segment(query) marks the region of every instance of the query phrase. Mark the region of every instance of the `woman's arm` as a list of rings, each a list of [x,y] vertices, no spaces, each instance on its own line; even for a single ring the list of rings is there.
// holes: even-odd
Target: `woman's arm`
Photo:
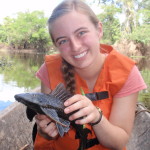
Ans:
[[[98,139],[101,144],[108,148],[116,150],[120,150],[124,148],[129,138],[133,124],[135,112],[135,109],[137,100],[138,92],[122,98],[114,98],[111,112],[109,120],[108,120],[103,116],[102,115],[102,120],[97,124],[93,126],[93,128]],[[66,106],[65,110],[64,110],[66,114],[70,113],[76,110],[80,110],[70,116],[69,119],[71,120],[76,120],[76,124],[82,124],[93,123],[97,122],[100,116],[99,112],[92,102],[86,97],[78,94],[72,97],[65,102],[64,105]],[[77,120],[75,119],[81,118],[79,117],[83,117],[83,119]]]
[[[93,127],[93,128],[98,139],[101,144],[112,149],[120,150],[124,148],[127,143],[129,139],[133,125],[135,115],[135,111],[138,93],[138,92],[125,97],[119,98],[115,98],[113,101],[113,103],[111,112],[109,120],[107,120],[103,115],[103,117],[100,123],[94,126]]]

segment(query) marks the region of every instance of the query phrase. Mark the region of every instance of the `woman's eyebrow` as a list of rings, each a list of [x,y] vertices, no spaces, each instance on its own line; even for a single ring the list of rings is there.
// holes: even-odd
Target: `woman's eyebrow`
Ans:
[[[56,42],[61,39],[63,38],[67,38],[65,36],[61,36],[61,37],[56,38],[55,42]]]
[[[85,27],[81,27],[76,30],[73,32],[75,33],[83,29],[88,29]]]

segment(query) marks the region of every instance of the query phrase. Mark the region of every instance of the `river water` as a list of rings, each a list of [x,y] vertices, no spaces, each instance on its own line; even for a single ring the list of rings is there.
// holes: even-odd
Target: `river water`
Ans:
[[[43,62],[45,54],[43,53],[38,53],[33,51],[21,52],[22,53],[16,52],[8,51],[2,50],[4,51],[0,51],[0,111],[4,109],[8,106],[15,101],[14,96],[14,95],[19,93],[31,91],[33,89],[39,86],[40,86],[40,81],[35,76],[36,71],[37,71]],[[150,109],[150,60],[148,59],[142,59],[142,60],[139,64],[139,69],[142,70],[141,72],[144,79],[148,86],[148,89],[143,92],[139,97],[142,101],[144,99],[149,107]]]
[[[14,96],[14,95],[19,93],[31,91],[31,89],[33,89],[39,86],[40,86],[40,82],[35,76],[35,74],[36,72],[43,62],[45,53],[37,53],[33,51],[21,53],[3,50],[4,51],[0,51],[0,111],[4,109],[9,105],[15,101]]]

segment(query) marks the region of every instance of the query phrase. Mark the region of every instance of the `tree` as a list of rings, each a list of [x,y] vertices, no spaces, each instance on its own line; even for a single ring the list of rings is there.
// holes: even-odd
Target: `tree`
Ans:
[[[47,29],[47,18],[44,17],[44,13],[40,11],[35,11],[30,13],[29,11],[28,11],[24,13],[20,12],[17,14],[17,18],[13,19],[9,17],[8,17],[4,19],[4,23],[2,26],[1,24],[0,33],[3,28],[3,34],[4,36],[6,41],[5,42],[7,43],[16,49],[27,49],[29,48],[41,50],[41,51],[46,50],[50,43],[50,40],[49,35]],[[4,38],[0,37],[1,41],[5,41],[4,40]]]
[[[100,6],[105,5],[104,12],[107,14],[107,6],[111,4],[112,5],[116,8],[119,8],[123,11],[120,11],[120,14],[124,14],[125,18],[121,25],[120,23],[121,34],[122,32],[121,38],[127,38],[138,41],[139,42],[149,43],[150,41],[149,35],[150,21],[150,1],[148,0],[93,0],[93,3],[97,3]],[[106,24],[110,24],[111,26],[111,22],[110,20],[106,20],[109,22]],[[106,14],[106,18],[108,17]],[[142,36],[139,35],[141,34]],[[115,15],[114,13],[113,15]]]
[[[4,28],[1,24],[0,26],[0,43],[5,43],[7,38],[6,34],[4,30]]]
[[[12,35],[13,27],[11,25],[14,21],[15,20],[9,17],[6,17],[4,20],[4,24],[0,26],[0,33],[1,31],[0,38],[1,42],[7,43],[10,44],[10,42],[12,39]]]
[[[104,32],[103,41],[105,43],[112,44],[120,38],[120,26],[119,19],[117,17],[117,13],[121,12],[120,11],[120,9],[115,7],[115,6],[111,4],[111,5],[104,6],[102,7],[104,11],[102,12],[104,13],[99,14],[98,17],[101,22],[102,22],[103,26],[103,34]]]

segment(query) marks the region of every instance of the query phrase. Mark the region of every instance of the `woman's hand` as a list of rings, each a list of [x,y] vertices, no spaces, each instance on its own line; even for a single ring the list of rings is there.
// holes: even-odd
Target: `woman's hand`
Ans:
[[[74,113],[69,117],[69,120],[76,120],[75,122],[77,124],[79,124],[94,123],[99,119],[100,115],[97,109],[93,103],[91,103],[93,102],[86,97],[78,94],[76,95],[75,95],[67,100],[66,100],[64,104],[66,107],[64,111],[67,115],[68,114],[75,111],[78,111]],[[79,119],[77,120],[75,119]]]
[[[36,114],[35,120],[36,118],[37,128],[39,132],[42,136],[48,138],[44,135],[47,135],[51,138],[56,138],[58,134],[58,131],[54,122],[50,118],[45,115],[38,114],[37,116]]]

